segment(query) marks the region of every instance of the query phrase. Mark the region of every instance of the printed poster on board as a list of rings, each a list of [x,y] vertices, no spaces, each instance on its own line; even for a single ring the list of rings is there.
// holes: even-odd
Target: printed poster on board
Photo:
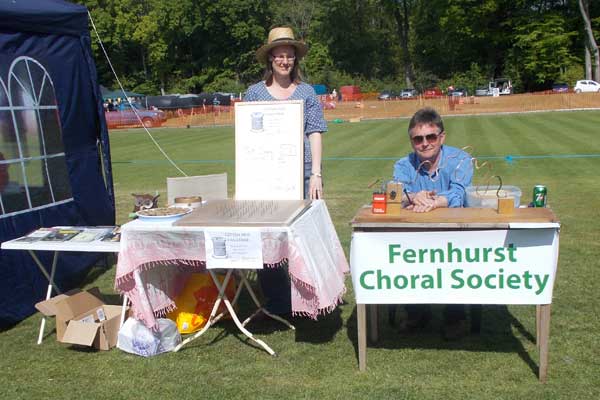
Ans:
[[[240,102],[235,104],[235,168],[236,172],[235,195],[236,200],[301,200],[304,196],[304,135],[303,100],[292,101],[256,102]]]

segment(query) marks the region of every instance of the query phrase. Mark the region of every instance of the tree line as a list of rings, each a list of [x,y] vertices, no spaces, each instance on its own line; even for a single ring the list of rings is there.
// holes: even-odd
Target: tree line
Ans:
[[[364,92],[387,89],[461,86],[473,91],[493,78],[510,78],[517,92],[545,90],[558,81],[573,85],[577,79],[600,79],[600,63],[597,43],[600,38],[600,2],[592,0],[327,0],[130,0],[78,0],[88,7],[98,33],[115,69],[126,89],[151,95],[164,93],[241,92],[261,78],[263,67],[255,60],[254,51],[265,42],[270,26],[290,25],[311,50],[302,63],[305,78],[309,83],[324,84],[331,90],[342,85],[360,85]],[[116,81],[94,33],[90,32],[100,83],[114,89]]]

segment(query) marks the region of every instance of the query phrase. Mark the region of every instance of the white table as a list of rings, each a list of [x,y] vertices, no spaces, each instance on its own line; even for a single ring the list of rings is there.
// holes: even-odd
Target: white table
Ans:
[[[172,309],[174,303],[167,290],[162,290],[165,285],[165,276],[161,276],[150,282],[152,270],[170,263],[177,265],[194,266],[197,271],[206,259],[204,252],[204,233],[207,227],[197,226],[173,226],[172,221],[162,222],[136,220],[122,226],[121,250],[117,267],[116,287],[132,301],[138,318],[151,328],[154,324],[154,313]],[[265,246],[273,249],[274,235],[279,237],[285,249],[280,253],[276,250],[272,254],[286,254],[278,262],[289,256],[289,274],[299,279],[301,285],[307,284],[314,289],[314,303],[308,308],[298,310],[301,314],[314,316],[330,311],[339,303],[345,290],[344,275],[349,269],[324,201],[314,201],[311,207],[288,227],[261,227],[264,263],[274,263],[265,254]],[[220,301],[225,304],[229,313],[242,333],[265,349],[271,355],[276,354],[268,345],[254,337],[245,327],[251,318],[258,313],[262,312],[293,328],[287,321],[268,314],[258,301],[246,279],[246,269],[223,269],[226,273],[225,281],[221,284],[214,274],[214,270],[208,270],[220,293],[206,325],[202,330],[185,340],[177,349],[201,335],[223,316],[216,314]],[[239,320],[232,306],[243,288],[246,288],[257,308],[256,312],[243,322]],[[224,287],[234,273],[240,277],[240,283],[233,300],[226,297]],[[293,291],[295,283],[292,279],[292,306],[294,312],[294,298],[298,299],[300,290]],[[157,297],[150,299],[148,292]],[[127,286],[130,291],[119,289]],[[295,254],[289,254],[291,247]],[[172,268],[165,273],[172,274]]]
[[[399,209],[398,204],[388,208],[388,214],[372,214],[370,208],[360,208],[352,221],[351,266],[357,306],[359,370],[366,370],[366,305],[370,305],[369,322],[371,339],[377,342],[377,304],[507,304],[536,305],[536,340],[540,355],[539,380],[544,383],[547,378],[550,317],[553,284],[557,269],[560,223],[549,208],[532,208],[516,209],[508,214],[499,214],[493,209],[459,208],[437,209],[428,213],[417,213]],[[466,258],[470,249],[471,259]]]
[[[51,299],[53,288],[56,294],[61,294],[61,291],[55,283],[54,279],[59,252],[77,252],[108,253],[118,253],[120,248],[120,242],[99,241],[99,240],[88,242],[54,241],[42,241],[40,240],[32,242],[21,241],[17,238],[0,244],[3,250],[27,250],[40,270],[48,280],[49,284],[47,289],[46,300]],[[54,253],[50,273],[36,255],[35,251],[50,251]],[[42,318],[37,344],[41,344],[45,327],[46,319],[44,315]]]
[[[294,326],[284,319],[270,313],[262,306],[247,279],[246,270],[229,268],[224,270],[207,269],[208,273],[218,290],[218,295],[205,325],[197,332],[184,339],[173,351],[176,352],[189,342],[201,336],[212,326],[225,316],[225,311],[217,314],[221,301],[226,305],[227,311],[240,331],[247,337],[259,345],[271,355],[276,356],[275,351],[263,341],[257,338],[245,327],[253,317],[262,312],[269,317],[278,321],[295,330]],[[174,226],[175,219],[166,219],[146,220],[137,219],[122,226],[122,235],[126,249],[128,240],[133,236],[141,237],[148,236],[154,233],[161,232],[178,235],[178,233],[195,235],[199,241],[204,232],[205,227],[182,227]],[[257,309],[254,313],[241,323],[236,313],[234,307],[244,287],[247,290]],[[230,280],[234,273],[239,277],[240,281],[233,299],[228,298],[225,291]],[[273,233],[286,233],[288,228],[265,228],[261,231]],[[224,272],[225,276],[222,282],[217,278],[216,271]],[[140,273],[136,271],[135,281],[142,283],[143,279]],[[183,236],[177,238],[183,240]]]

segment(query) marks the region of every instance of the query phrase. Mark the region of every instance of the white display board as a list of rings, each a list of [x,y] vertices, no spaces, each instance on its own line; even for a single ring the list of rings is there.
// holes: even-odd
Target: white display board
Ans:
[[[558,257],[558,229],[516,229],[511,230],[455,231],[393,232],[354,232],[351,245],[351,270],[356,302],[363,304],[411,304],[418,303],[435,304],[551,304]]]
[[[235,196],[236,200],[301,200],[304,196],[303,171],[304,148],[303,141],[304,133],[303,100],[289,101],[259,102],[241,102],[235,104],[235,147],[236,151],[235,164],[236,175]]]

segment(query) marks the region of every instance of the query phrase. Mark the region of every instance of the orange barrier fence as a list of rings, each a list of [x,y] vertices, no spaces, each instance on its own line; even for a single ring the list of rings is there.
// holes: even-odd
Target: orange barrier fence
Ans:
[[[425,99],[421,97],[410,99],[382,101],[374,100],[364,100],[357,102],[339,102],[331,100],[323,103],[325,119],[329,121],[337,120],[350,121],[355,121],[367,119],[380,119],[407,118],[420,108],[427,106],[435,108],[443,115],[487,114],[495,113],[544,111],[557,110],[600,109],[600,93],[569,93],[549,94],[541,93],[539,94],[522,94],[494,97],[444,97],[436,99]],[[167,111],[167,121],[162,123],[162,127],[185,127],[234,125],[234,106],[211,106]]]

